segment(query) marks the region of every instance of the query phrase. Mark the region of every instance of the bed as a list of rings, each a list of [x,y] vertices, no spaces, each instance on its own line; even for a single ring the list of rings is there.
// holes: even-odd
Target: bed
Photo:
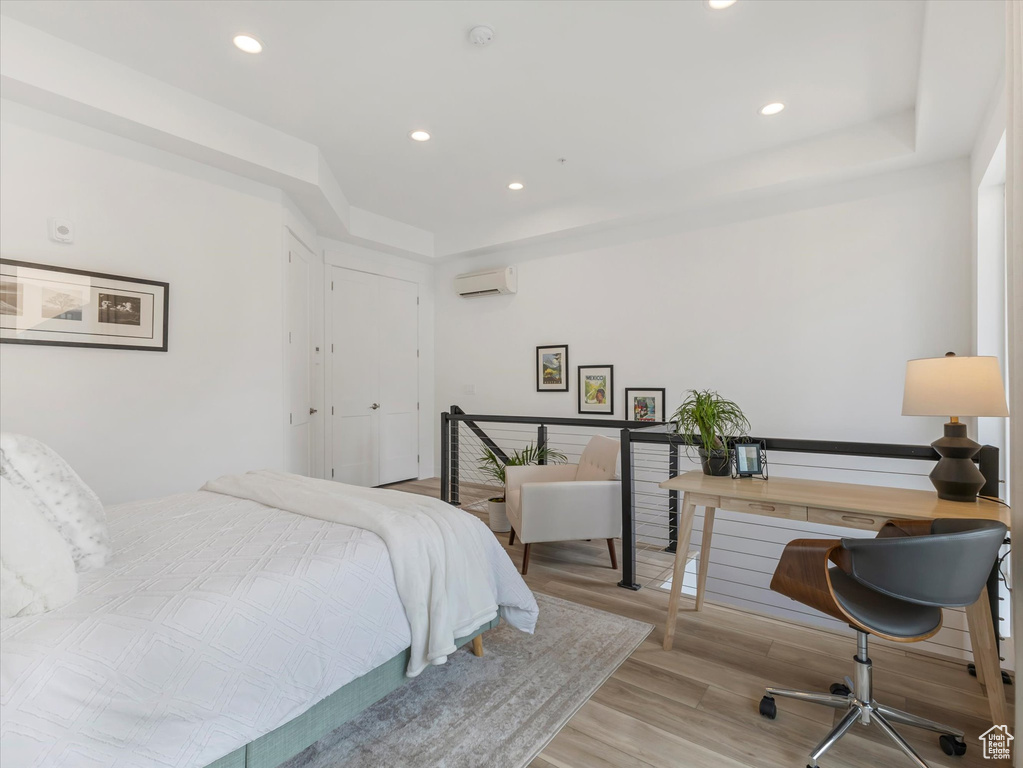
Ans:
[[[403,683],[409,670],[410,624],[397,590],[389,552],[381,537],[362,528],[314,518],[232,496],[203,491],[109,508],[107,514],[114,555],[104,568],[80,574],[79,592],[69,605],[47,613],[2,622],[0,761],[5,766],[73,765],[87,767],[155,766],[175,768],[270,768],[297,753]],[[484,548],[496,599],[504,615],[535,616],[535,601],[496,539],[487,531]],[[499,618],[491,615],[455,640],[459,647],[498,623]]]

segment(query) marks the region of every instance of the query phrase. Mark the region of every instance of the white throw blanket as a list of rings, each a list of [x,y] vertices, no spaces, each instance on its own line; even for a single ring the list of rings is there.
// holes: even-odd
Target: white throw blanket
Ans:
[[[361,528],[375,533],[384,541],[390,556],[395,583],[411,629],[411,657],[407,671],[409,678],[419,674],[430,664],[443,664],[456,649],[454,642],[499,615],[497,586],[486,556],[486,538],[494,535],[476,518],[436,499],[400,492],[365,488],[271,471],[262,471],[223,477],[206,483],[204,490],[242,498],[309,517]],[[511,625],[532,634],[539,613],[534,600],[528,608],[504,606],[502,614]]]

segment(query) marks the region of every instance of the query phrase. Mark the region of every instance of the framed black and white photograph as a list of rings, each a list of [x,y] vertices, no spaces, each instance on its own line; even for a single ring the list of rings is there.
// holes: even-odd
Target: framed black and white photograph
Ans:
[[[578,413],[583,414],[613,414],[614,410],[613,401],[613,365],[595,365],[591,366],[578,366]]]
[[[666,418],[664,413],[665,393],[665,388],[626,388],[625,392],[626,406],[626,420],[648,422],[664,422]]]
[[[536,347],[536,391],[541,392],[569,392],[568,367],[568,345],[550,345]]]
[[[7,343],[165,351],[168,347],[168,283],[4,259],[0,259],[0,342]]]

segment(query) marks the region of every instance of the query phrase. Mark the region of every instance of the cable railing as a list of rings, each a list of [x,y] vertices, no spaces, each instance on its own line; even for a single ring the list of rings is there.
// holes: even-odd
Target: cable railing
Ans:
[[[482,514],[488,498],[504,493],[477,465],[487,449],[503,461],[513,452],[533,443],[564,453],[569,463],[576,463],[591,436],[598,434],[619,438],[621,446],[622,515],[621,588],[669,589],[678,535],[680,495],[658,487],[666,479],[700,467],[698,458],[681,437],[674,435],[662,424],[607,419],[468,414],[456,405],[441,417],[441,499]],[[795,538],[873,535],[860,529],[842,529],[810,522],[758,517],[718,509],[711,552],[701,553],[693,545],[688,554],[682,594],[695,595],[697,558],[709,557],[706,600],[843,630],[845,626],[827,616],[799,606],[769,589],[771,576],[785,544]],[[796,477],[930,490],[928,471],[939,456],[931,446],[876,443],[753,437],[763,443],[769,457],[771,476]],[[969,648],[964,611],[946,611],[945,629],[929,642],[935,652],[964,656]],[[976,458],[987,482],[981,494],[999,497],[998,449],[985,445]],[[996,570],[989,585],[994,616],[1003,615],[998,634],[1008,636],[1010,618],[1002,606]],[[703,509],[697,510],[690,541],[702,540]]]

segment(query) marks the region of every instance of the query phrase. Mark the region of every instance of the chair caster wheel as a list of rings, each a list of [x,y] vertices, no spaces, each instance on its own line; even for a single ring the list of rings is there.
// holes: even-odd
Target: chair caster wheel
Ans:
[[[759,711],[760,715],[772,720],[776,718],[777,714],[777,710],[776,703],[773,697],[766,695],[761,699],[759,706]]]
[[[944,734],[939,737],[939,744],[946,755],[962,756],[966,753],[967,745],[962,739],[948,734]]]
[[[848,696],[851,691],[845,684],[841,683],[835,683],[830,686],[829,690],[832,695],[844,696]]]

